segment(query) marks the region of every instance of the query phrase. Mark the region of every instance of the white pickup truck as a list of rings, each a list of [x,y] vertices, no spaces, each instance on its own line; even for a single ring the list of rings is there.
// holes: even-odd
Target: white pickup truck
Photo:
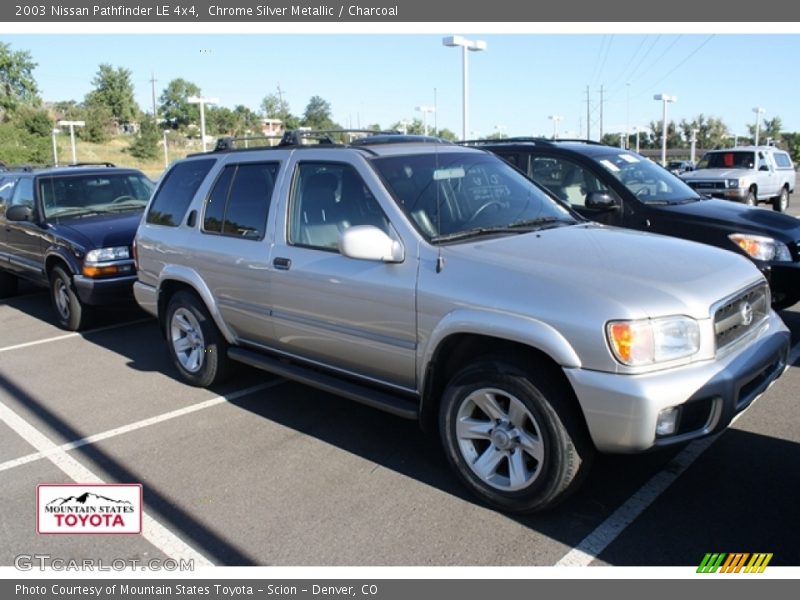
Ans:
[[[680,176],[686,183],[700,194],[742,202],[753,207],[760,202],[771,202],[774,210],[784,212],[789,204],[789,197],[795,187],[795,168],[788,153],[771,146],[747,146],[715,150],[706,153],[694,171],[684,172]]]

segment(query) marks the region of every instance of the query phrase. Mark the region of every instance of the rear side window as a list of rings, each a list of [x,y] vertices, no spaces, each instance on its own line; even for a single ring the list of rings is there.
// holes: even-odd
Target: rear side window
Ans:
[[[264,237],[271,198],[279,167],[279,163],[246,163],[226,166],[213,188],[206,202],[203,223],[203,231],[247,239],[260,239]]]
[[[774,154],[775,162],[779,168],[792,168],[792,164],[791,160],[787,154],[778,152]]]
[[[192,160],[177,164],[165,175],[165,179],[160,186],[154,197],[146,218],[146,223],[176,227],[182,221],[189,205],[196,192],[217,159],[210,159]]]

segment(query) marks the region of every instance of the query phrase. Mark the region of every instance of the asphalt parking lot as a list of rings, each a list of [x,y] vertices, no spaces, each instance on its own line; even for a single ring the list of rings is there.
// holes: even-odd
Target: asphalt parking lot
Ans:
[[[0,301],[0,536],[0,565],[11,566],[19,554],[47,554],[68,559],[96,558],[105,560],[187,556],[214,565],[531,565],[697,566],[706,552],[772,552],[772,565],[800,566],[800,548],[796,541],[796,499],[800,492],[800,407],[800,305],[781,314],[793,333],[793,365],[726,433],[676,450],[639,456],[600,456],[583,488],[563,505],[547,513],[522,518],[500,514],[473,502],[450,472],[437,446],[412,423],[242,366],[226,386],[207,391],[182,384],[171,364],[155,323],[135,308],[104,311],[95,329],[74,335],[54,327],[47,293],[27,288],[17,297]],[[146,518],[144,535],[36,535],[35,492],[38,483],[134,482],[143,484]]]

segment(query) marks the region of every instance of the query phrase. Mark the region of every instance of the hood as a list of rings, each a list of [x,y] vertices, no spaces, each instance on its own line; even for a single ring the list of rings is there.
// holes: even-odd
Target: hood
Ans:
[[[51,231],[58,236],[69,240],[87,250],[98,248],[121,246],[131,246],[137,228],[143,213],[138,211],[131,213],[119,213],[77,218],[60,219],[51,224]]]
[[[785,243],[789,243],[800,240],[800,220],[792,216],[774,211],[751,207],[739,203],[714,199],[674,205],[649,205],[650,210],[661,214],[664,218],[673,219],[681,225],[691,224],[695,227],[704,229],[713,228],[729,233],[749,233],[771,237]]]
[[[483,291],[492,289],[498,300],[497,309],[526,313],[533,306],[559,307],[556,312],[579,314],[589,311],[605,318],[642,318],[684,314],[700,319],[708,318],[710,307],[720,300],[764,279],[754,265],[744,257],[715,247],[670,237],[591,224],[452,245],[442,249],[446,261],[444,271],[453,270],[455,281],[467,297],[477,276]]]
[[[752,169],[720,169],[714,168],[712,169],[702,169],[681,173],[680,177],[685,180],[719,179],[731,179],[749,176],[756,171]]]

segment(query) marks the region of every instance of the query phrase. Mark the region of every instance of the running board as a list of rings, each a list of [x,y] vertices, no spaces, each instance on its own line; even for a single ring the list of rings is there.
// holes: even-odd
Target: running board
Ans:
[[[350,381],[341,379],[297,364],[279,360],[263,354],[239,347],[229,347],[228,352],[229,358],[236,361],[309,386],[346,398],[409,420],[417,420],[419,416],[418,407],[410,400]]]

